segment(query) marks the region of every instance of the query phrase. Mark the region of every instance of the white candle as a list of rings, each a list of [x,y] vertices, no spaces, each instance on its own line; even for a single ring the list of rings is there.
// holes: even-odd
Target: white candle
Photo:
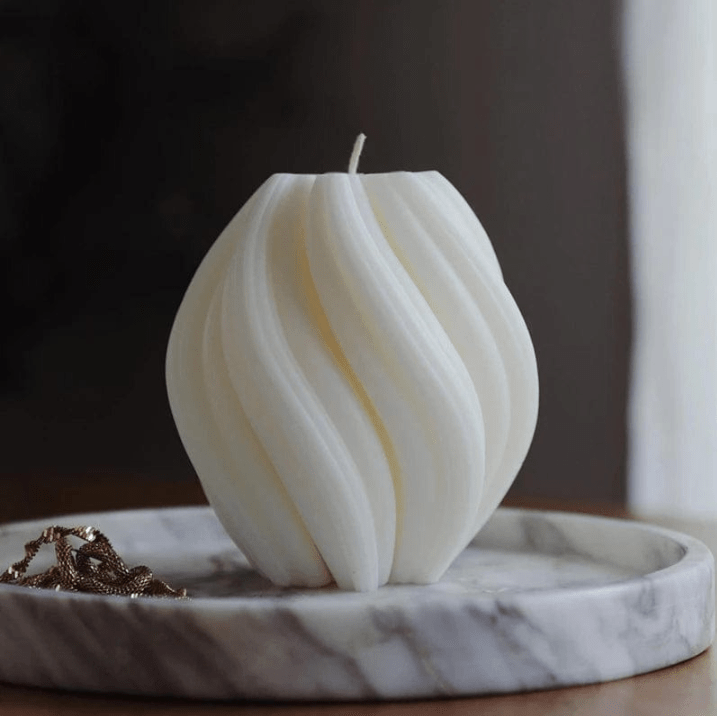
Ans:
[[[179,432],[209,500],[229,534],[258,570],[279,585],[318,586],[334,581],[343,589],[370,590],[388,582],[435,582],[497,507],[523,462],[535,428],[539,392],[535,356],[525,323],[505,284],[492,246],[480,223],[458,191],[437,172],[356,174],[363,139],[360,135],[347,173],[316,175],[275,174],[263,184],[228,225],[202,262],[184,297],[171,334],[167,358],[167,392]]]

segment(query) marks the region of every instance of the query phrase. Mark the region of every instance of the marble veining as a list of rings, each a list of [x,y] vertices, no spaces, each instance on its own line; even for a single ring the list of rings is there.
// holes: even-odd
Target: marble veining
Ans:
[[[506,692],[596,682],[633,675],[688,659],[708,647],[714,635],[714,565],[711,553],[701,542],[675,532],[631,522],[567,514],[500,509],[439,582],[429,586],[389,585],[371,593],[343,592],[332,586],[316,590],[276,588],[254,571],[224,532],[210,508],[174,508],[59,517],[51,520],[59,524],[93,524],[107,534],[128,565],[146,564],[173,586],[186,586],[192,599],[183,601],[70,594],[0,585],[0,681],[80,690],[206,698],[309,699],[313,700],[414,698]],[[37,536],[48,520],[0,526],[0,569],[21,557],[24,542]]]

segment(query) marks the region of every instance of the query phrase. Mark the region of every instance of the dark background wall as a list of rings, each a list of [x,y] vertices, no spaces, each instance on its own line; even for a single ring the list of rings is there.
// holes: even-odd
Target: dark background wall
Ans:
[[[164,393],[163,358],[172,318],[195,267],[222,227],[270,173],[344,170],[356,133],[368,134],[361,171],[437,169],[450,179],[473,206],[494,242],[507,282],[524,313],[536,347],[541,380],[541,410],[535,442],[512,494],[620,502],[624,496],[625,406],[629,327],[622,116],[616,47],[617,7],[610,2],[426,0],[353,1],[307,0],[141,2],[0,0],[0,294],[4,325],[0,386],[0,477],[5,484],[33,475],[132,473],[156,479],[195,479],[174,430]]]

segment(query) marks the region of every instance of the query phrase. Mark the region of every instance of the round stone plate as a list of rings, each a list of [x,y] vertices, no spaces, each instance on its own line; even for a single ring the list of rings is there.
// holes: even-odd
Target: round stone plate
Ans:
[[[0,570],[23,557],[23,545],[52,523],[64,526],[93,525],[105,533],[129,567],[144,563],[173,587],[187,587],[191,600],[97,596],[0,585],[0,680],[12,683],[79,690],[200,698],[308,700],[420,698],[506,692],[597,682],[638,674],[686,660],[708,648],[714,636],[714,561],[704,544],[682,534],[634,522],[563,513],[500,509],[439,582],[429,586],[386,586],[373,593],[349,593],[331,589],[282,591],[255,573],[224,532],[210,508],[198,507],[75,515],[0,526]],[[51,548],[46,548],[40,568],[55,561]]]

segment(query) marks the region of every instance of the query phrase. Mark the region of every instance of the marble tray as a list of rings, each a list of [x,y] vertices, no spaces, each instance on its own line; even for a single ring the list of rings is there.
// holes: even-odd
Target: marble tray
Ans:
[[[76,515],[0,526],[0,570],[23,555],[23,545],[50,524],[96,526],[106,534],[130,567],[145,563],[173,586],[185,586],[193,598],[187,601],[84,595],[0,585],[0,681],[66,689],[199,698],[308,700],[417,698],[520,691],[618,679],[673,664],[697,655],[710,645],[714,632],[714,561],[704,544],[679,533],[632,522],[561,513],[500,509],[439,583],[429,586],[389,586],[372,593],[347,593],[329,588],[313,591],[276,589],[251,569],[208,508],[199,507]]]

